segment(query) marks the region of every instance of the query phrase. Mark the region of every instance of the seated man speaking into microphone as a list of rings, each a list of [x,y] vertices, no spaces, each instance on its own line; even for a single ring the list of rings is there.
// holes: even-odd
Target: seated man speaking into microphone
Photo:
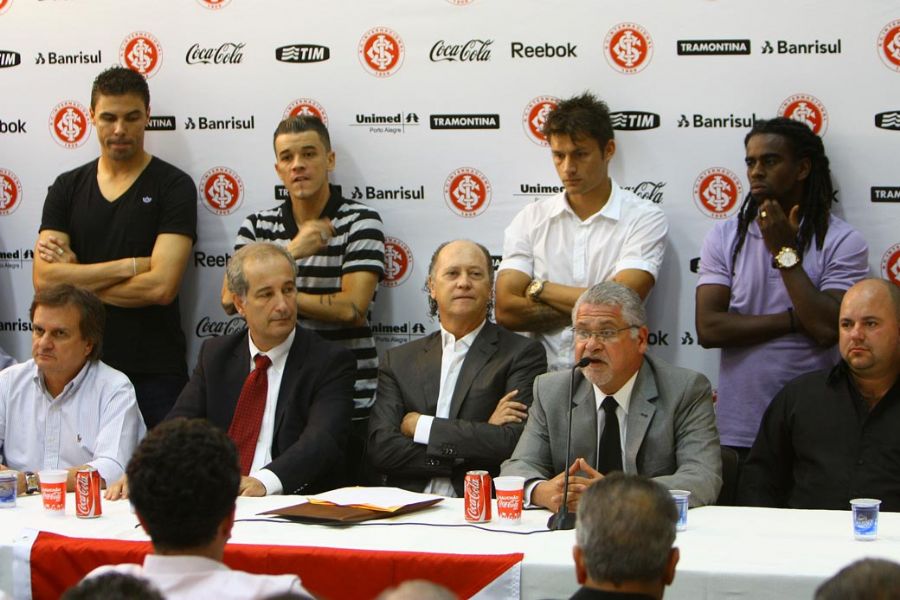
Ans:
[[[583,490],[608,473],[618,471],[651,477],[669,489],[689,490],[691,507],[714,503],[721,486],[721,458],[709,383],[702,374],[676,367],[645,354],[648,344],[647,316],[637,293],[622,285],[608,280],[584,291],[573,308],[576,362],[588,358],[588,365],[578,368],[572,392],[572,423],[571,456],[566,456],[567,442],[570,371],[551,372],[535,379],[533,400],[526,426],[511,458],[502,465],[501,475],[522,475],[526,481],[526,506],[558,510],[563,498],[565,470],[570,471],[567,507],[573,511]]]

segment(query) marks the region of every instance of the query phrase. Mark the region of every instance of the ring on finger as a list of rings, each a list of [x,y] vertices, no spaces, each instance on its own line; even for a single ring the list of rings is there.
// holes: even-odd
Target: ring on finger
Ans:
[[[767,216],[767,212],[764,210],[763,209],[760,213],[760,218],[765,219]]]

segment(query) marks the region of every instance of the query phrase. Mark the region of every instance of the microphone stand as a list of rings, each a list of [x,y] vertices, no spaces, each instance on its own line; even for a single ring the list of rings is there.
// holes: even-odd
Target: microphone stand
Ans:
[[[572,434],[572,420],[574,388],[574,382],[577,371],[581,368],[587,366],[590,362],[590,358],[584,357],[572,367],[568,398],[568,415],[566,449],[566,456],[564,470],[564,485],[562,502],[557,513],[551,515],[547,525],[548,529],[552,531],[557,530],[572,530],[575,526],[576,514],[569,512],[567,507],[569,476],[569,467],[571,450]]]

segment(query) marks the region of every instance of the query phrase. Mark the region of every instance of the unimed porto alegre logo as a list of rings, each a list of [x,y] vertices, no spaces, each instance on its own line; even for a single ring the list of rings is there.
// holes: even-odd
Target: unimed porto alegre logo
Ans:
[[[404,283],[411,273],[414,260],[413,255],[409,247],[401,240],[397,238],[386,236],[384,245],[385,247],[385,274],[380,285],[387,287],[395,287]]]
[[[197,0],[199,4],[208,9],[213,10],[218,10],[225,7],[232,1],[230,0]]]
[[[162,47],[158,39],[148,32],[138,31],[130,34],[123,41],[120,47],[119,56],[121,64],[149,78],[157,73],[162,63]]]
[[[694,201],[697,206],[706,216],[716,219],[725,219],[731,217],[737,209],[743,196],[743,190],[738,176],[733,172],[724,168],[714,167],[705,170],[699,174],[695,181],[693,192]]]
[[[327,127],[328,123],[328,118],[325,109],[320,103],[313,99],[309,98],[299,98],[292,101],[286,108],[283,114],[283,119],[300,115],[307,116],[313,116],[318,117]]]
[[[14,172],[0,167],[0,216],[7,216],[16,210],[21,203],[22,197],[22,188],[21,183]]]
[[[653,50],[653,42],[648,30],[635,23],[620,23],[609,30],[604,41],[604,51],[607,61],[612,68],[624,74],[635,74],[646,68],[652,58]]]
[[[484,174],[476,169],[467,167],[457,169],[450,173],[445,182],[444,189],[444,195],[447,205],[456,214],[463,217],[473,217],[477,216],[486,210],[490,202],[492,193],[490,182]]]
[[[778,115],[784,117],[801,122],[809,126],[816,135],[823,136],[827,130],[828,124],[828,114],[823,104],[816,98],[807,94],[794,94],[783,101],[778,111]]]
[[[543,133],[543,128],[549,113],[556,108],[560,101],[559,98],[552,96],[538,96],[530,101],[524,109],[522,119],[523,127],[528,138],[533,142],[544,147],[549,147],[549,143]]]
[[[72,149],[82,146],[88,139],[91,128],[88,109],[78,102],[73,100],[66,100],[56,105],[51,111],[48,123],[52,139],[65,148]]]
[[[877,44],[877,50],[880,58],[885,65],[896,72],[900,73],[900,19],[895,19],[887,24],[881,31],[878,37]],[[3,8],[0,8],[1,13]]]
[[[242,203],[244,195],[244,185],[239,175],[231,169],[219,166],[212,168],[205,172],[201,179],[199,189],[202,203],[210,212],[222,216],[230,214],[236,210]]]
[[[358,45],[358,53],[360,62],[367,72],[377,77],[387,77],[394,74],[402,65],[405,54],[405,48],[402,40],[396,32],[388,28],[382,27],[376,27],[367,31],[361,38]]]
[[[891,281],[896,285],[900,286],[900,242],[891,247],[884,253],[881,264],[883,276]]]

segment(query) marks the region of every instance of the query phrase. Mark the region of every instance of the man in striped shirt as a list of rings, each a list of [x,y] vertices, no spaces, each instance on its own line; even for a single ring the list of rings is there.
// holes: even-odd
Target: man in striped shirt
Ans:
[[[354,418],[351,448],[347,449],[351,476],[357,476],[367,433],[368,417],[377,383],[377,354],[367,315],[379,281],[384,274],[384,239],[381,219],[376,211],[365,205],[342,198],[340,186],[329,185],[328,176],[335,166],[335,156],[327,129],[319,118],[308,116],[297,116],[283,120],[274,132],[275,168],[290,198],[278,206],[249,215],[242,224],[235,242],[235,250],[253,241],[268,241],[282,245],[296,258],[298,269],[297,300],[300,325],[314,330],[324,338],[339,342],[353,351],[357,360],[357,375],[354,394]],[[222,307],[230,314],[235,313],[231,296],[223,282]]]

